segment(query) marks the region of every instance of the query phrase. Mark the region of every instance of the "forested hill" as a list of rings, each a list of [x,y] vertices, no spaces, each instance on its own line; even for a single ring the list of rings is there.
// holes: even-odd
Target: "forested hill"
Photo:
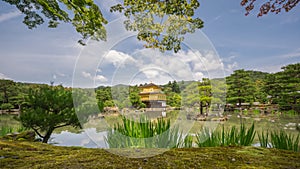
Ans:
[[[216,91],[226,91],[226,102],[235,105],[241,105],[241,103],[252,103],[257,102],[265,104],[274,104],[279,105],[281,110],[294,110],[300,112],[300,62],[282,67],[282,71],[274,73],[269,73],[250,70],[235,70],[230,76],[226,77],[226,84],[218,81],[220,79],[209,79],[205,78],[198,81],[171,81],[166,84],[160,86],[165,94],[167,95],[167,105],[174,107],[180,107],[183,105],[196,105],[209,106],[213,98],[217,96]],[[112,86],[98,86],[95,90],[99,108],[115,106],[116,105],[120,108],[130,105],[141,109],[143,106],[138,94],[139,90],[138,87],[146,84],[140,84],[135,86],[119,85],[111,87]],[[19,109],[27,96],[29,90],[35,90],[46,84],[24,83],[1,79],[0,82],[0,107],[2,110],[13,109]],[[217,86],[218,90],[212,90],[212,87],[216,87]],[[219,85],[212,86],[212,83],[216,84],[217,81]],[[211,92],[214,91],[214,95]]]

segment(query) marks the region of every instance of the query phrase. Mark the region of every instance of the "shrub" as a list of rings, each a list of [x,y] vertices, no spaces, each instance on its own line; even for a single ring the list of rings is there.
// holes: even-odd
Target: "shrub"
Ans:
[[[265,147],[263,148],[271,147],[270,143],[269,142],[269,133],[267,130],[266,135],[262,130],[262,133],[260,134],[258,134],[259,141],[260,143],[260,147]]]
[[[259,115],[260,114],[260,110],[258,109],[254,109],[253,112],[255,115]]]
[[[6,110],[11,111],[12,108],[13,110],[14,106],[10,103],[3,103],[1,106],[2,111],[3,110]]]
[[[295,137],[291,134],[287,134],[282,130],[279,132],[275,131],[271,132],[267,131],[266,133],[262,132],[260,136],[260,134],[258,135],[261,147],[270,147],[274,148],[287,150],[291,150],[296,152],[299,151],[299,140],[300,134],[299,134]],[[269,135],[271,136],[269,139]]]
[[[208,147],[225,146],[236,145],[247,146],[251,145],[255,137],[254,122],[248,130],[242,122],[239,132],[234,125],[227,133],[225,130],[223,125],[221,132],[217,131],[211,131],[207,128],[203,128],[202,132],[198,133],[196,136],[196,144],[200,147]]]
[[[10,126],[1,126],[0,131],[0,136],[4,136],[10,133],[16,132],[20,132],[19,133],[27,130],[25,127],[21,126],[20,126],[16,128],[14,128]]]
[[[271,144],[273,148],[283,149],[288,150],[292,150],[296,152],[299,150],[299,136],[300,134],[298,134],[296,138],[291,134],[287,134],[282,129],[279,133],[277,132],[271,132]]]
[[[144,147],[149,148],[153,147],[160,148],[170,148],[179,147],[183,144],[181,140],[183,140],[182,135],[179,131],[179,126],[171,128],[170,123],[170,119],[166,120],[162,118],[159,118],[155,121],[148,120],[146,117],[141,117],[138,122],[131,119],[126,119],[124,115],[122,118],[122,122],[115,125],[113,129],[109,129],[107,136],[104,141],[109,145],[110,148],[115,148],[138,147]]]

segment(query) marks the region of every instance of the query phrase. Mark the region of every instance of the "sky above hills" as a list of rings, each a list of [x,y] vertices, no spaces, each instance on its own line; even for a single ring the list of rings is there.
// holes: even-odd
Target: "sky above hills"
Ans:
[[[272,14],[258,18],[256,16],[258,10],[254,11],[248,16],[244,15],[245,11],[238,1],[218,0],[206,0],[200,1],[200,7],[196,13],[204,22],[204,29],[189,37],[182,51],[176,54],[169,52],[162,54],[157,51],[142,48],[142,43],[137,41],[133,33],[125,33],[121,25],[120,14],[113,14],[109,12],[109,8],[115,1],[96,1],[100,6],[104,15],[113,24],[107,25],[112,37],[120,37],[125,34],[127,37],[117,42],[109,41],[108,45],[101,42],[90,42],[85,48],[77,43],[80,37],[70,24],[61,24],[55,29],[50,29],[43,25],[30,31],[22,22],[24,16],[13,7],[0,0],[0,78],[8,78],[16,81],[46,83],[53,81],[57,84],[72,86],[72,81],[74,86],[90,87],[100,85],[112,85],[120,83],[130,84],[147,82],[164,83],[170,80],[187,80],[192,79],[197,80],[203,77],[217,77],[230,74],[234,70],[239,69],[256,70],[268,72],[278,72],[282,66],[300,61],[300,11],[298,6],[288,13],[284,12],[278,15]]]

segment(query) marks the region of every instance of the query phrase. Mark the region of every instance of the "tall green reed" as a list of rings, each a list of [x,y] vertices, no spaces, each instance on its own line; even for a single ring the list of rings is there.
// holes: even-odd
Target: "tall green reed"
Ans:
[[[265,134],[262,130],[262,132],[260,135],[258,132],[259,144],[260,142],[260,147],[262,147],[266,148],[271,147],[271,144],[269,142],[269,132],[268,130]]]
[[[0,129],[0,136],[2,136],[6,135],[10,133],[17,132],[22,132],[27,130],[25,127],[21,126],[16,127],[6,126],[1,126]]]
[[[182,146],[181,142],[185,139],[183,138],[178,126],[175,126],[171,128],[170,119],[159,118],[154,121],[149,120],[145,117],[140,117],[139,121],[135,121],[131,119],[127,119],[124,115],[122,118],[122,122],[115,124],[113,129],[109,129],[108,132],[107,137],[105,137],[105,141],[109,146],[111,148],[141,147],[150,148],[150,147],[165,148],[172,148]]]
[[[207,147],[226,146],[237,145],[244,146],[248,146],[252,144],[256,133],[254,129],[254,124],[253,122],[251,126],[248,130],[243,123],[241,125],[240,130],[237,130],[235,126],[232,126],[230,130],[229,131],[225,131],[224,126],[223,124],[221,131],[216,130],[212,131],[207,128],[203,128],[203,130],[196,135],[196,144],[200,147]]]
[[[285,131],[281,130],[282,131],[273,131],[271,132],[267,131],[266,133],[262,132],[262,133],[258,135],[261,148],[262,147],[270,147],[274,148],[287,150],[291,150],[296,152],[299,151],[299,144],[300,134],[298,134],[295,138],[295,136],[291,134],[287,134]]]
[[[287,150],[291,150],[296,152],[299,151],[299,133],[295,138],[293,134],[288,134],[282,130],[278,133],[279,132],[271,132],[271,144],[273,148],[283,149]]]

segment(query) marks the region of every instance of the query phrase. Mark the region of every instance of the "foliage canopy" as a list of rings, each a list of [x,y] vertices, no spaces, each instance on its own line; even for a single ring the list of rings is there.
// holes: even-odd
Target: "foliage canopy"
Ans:
[[[157,48],[162,51],[169,50],[173,50],[176,52],[181,48],[180,44],[184,39],[183,34],[196,32],[194,31],[203,27],[203,21],[199,18],[193,18],[195,11],[200,5],[197,0],[179,0],[165,1],[149,0],[143,1],[125,0],[120,3],[111,7],[111,12],[121,12],[127,19],[124,23],[127,30],[134,31],[138,31],[137,39],[146,42],[145,47],[152,48]],[[108,22],[103,15],[98,5],[92,0],[57,0],[47,1],[39,0],[35,1],[29,0],[22,0],[18,1],[12,0],[2,0],[18,8],[25,16],[23,22],[30,29],[34,28],[48,20],[48,27],[53,28],[57,27],[59,23],[63,22],[72,24],[78,33],[82,36],[78,43],[84,44],[87,39],[91,38],[95,40],[106,40],[107,38],[105,26]]]
[[[35,89],[31,89],[26,100],[26,105],[22,109],[20,116],[20,120],[23,126],[32,129],[42,138],[44,143],[47,143],[53,131],[58,128],[70,125],[76,127],[80,127],[80,124],[74,111],[72,93],[70,89],[66,89],[61,86],[45,86]]]

